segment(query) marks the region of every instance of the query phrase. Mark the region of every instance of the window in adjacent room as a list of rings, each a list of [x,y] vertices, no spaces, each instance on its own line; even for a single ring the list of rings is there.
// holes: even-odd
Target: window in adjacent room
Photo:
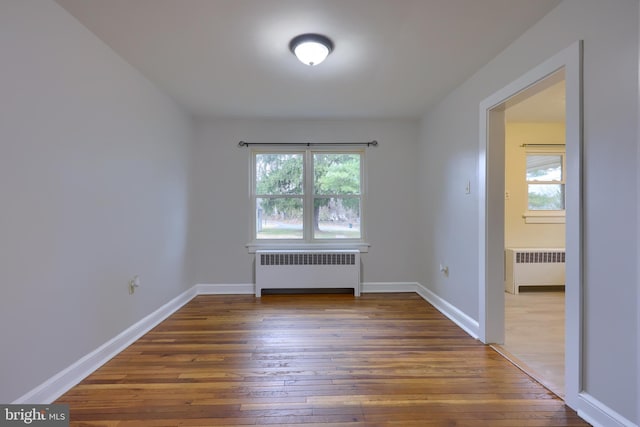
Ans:
[[[565,212],[565,152],[527,152],[526,158],[527,211],[524,216],[527,222],[564,222]]]
[[[362,241],[363,173],[363,151],[331,151],[308,149],[297,151],[252,151],[253,177],[252,195],[254,214],[254,240],[290,240],[308,242],[341,239]]]

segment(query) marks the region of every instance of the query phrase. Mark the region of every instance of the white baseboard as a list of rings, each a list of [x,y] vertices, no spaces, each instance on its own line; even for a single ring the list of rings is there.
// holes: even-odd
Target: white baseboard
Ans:
[[[49,404],[66,392],[153,328],[198,295],[224,294],[254,294],[254,284],[227,285],[223,284],[197,284],[131,326],[101,346],[14,401],[13,404]]]
[[[618,413],[592,396],[586,393],[580,393],[579,398],[580,402],[578,411],[578,415],[586,421],[595,427],[640,427]],[[437,295],[427,288],[420,284],[416,284],[416,292],[475,339],[479,337],[479,323]]]
[[[592,396],[587,393],[583,392],[579,394],[578,398],[580,402],[579,404],[578,415],[594,427],[638,427],[638,426]]]
[[[479,337],[479,323],[475,320],[464,313],[457,308],[440,297],[424,286],[416,282],[370,282],[362,284],[362,292],[369,293],[415,292],[419,295],[475,339]]]
[[[193,287],[196,289],[197,295],[234,295],[255,294],[255,286],[252,282],[251,284],[197,284]]]
[[[82,358],[14,401],[13,404],[48,404],[52,402],[115,356],[192,299],[197,295],[195,287],[192,287],[131,326],[110,340]]]
[[[479,323],[475,320],[445,300],[443,299],[421,284],[417,284],[416,288],[416,292],[423,298],[443,314],[455,323],[462,329],[475,339],[478,339],[479,335]]]
[[[403,293],[408,292],[416,292],[416,286],[419,285],[415,282],[364,282],[361,289],[363,293],[390,293],[399,292]]]
[[[254,284],[198,284],[181,294],[81,359],[14,401],[13,404],[38,403],[48,404],[52,402],[112,358],[198,295],[254,294]],[[478,339],[479,323],[419,283],[407,282],[370,282],[361,284],[363,293],[415,292],[473,337]],[[585,392],[579,395],[580,405],[579,415],[593,426],[639,427]]]
[[[81,381],[176,311],[198,295],[211,295],[254,294],[256,287],[252,284],[197,284],[131,326],[101,346],[14,401],[13,404],[38,403],[47,404],[52,402]],[[430,292],[416,282],[371,282],[362,284],[362,293],[416,292],[473,336],[478,336],[470,332],[469,321],[463,313]],[[477,332],[477,322],[475,327]]]

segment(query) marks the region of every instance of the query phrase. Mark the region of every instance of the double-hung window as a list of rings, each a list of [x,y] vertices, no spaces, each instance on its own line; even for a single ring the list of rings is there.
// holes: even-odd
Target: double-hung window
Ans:
[[[363,203],[363,180],[364,150],[323,150],[309,148],[298,150],[252,150],[252,179],[253,241],[286,240],[305,242],[345,240],[350,241],[363,241],[362,217]]]
[[[526,159],[527,211],[525,215],[527,222],[564,222],[565,212],[565,155],[564,150],[550,151],[548,152],[527,152]]]

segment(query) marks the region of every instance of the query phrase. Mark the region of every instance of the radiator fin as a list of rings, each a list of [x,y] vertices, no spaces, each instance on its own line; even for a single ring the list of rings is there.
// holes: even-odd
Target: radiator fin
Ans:
[[[355,254],[347,253],[269,253],[267,254],[260,254],[260,265],[265,266],[302,265],[356,265],[356,258]]]
[[[523,251],[518,251],[514,253],[516,258],[515,263],[565,263],[565,251],[553,251],[547,252],[533,251],[521,252]]]

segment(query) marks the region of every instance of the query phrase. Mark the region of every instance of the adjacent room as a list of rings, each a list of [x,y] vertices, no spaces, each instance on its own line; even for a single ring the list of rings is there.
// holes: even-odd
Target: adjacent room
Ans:
[[[566,258],[565,223],[566,146],[565,142],[566,90],[563,69],[536,84],[528,97],[506,108],[505,145],[505,341],[497,349],[559,396],[564,396],[565,330],[565,262]]]
[[[0,195],[0,335],[0,405],[70,404],[72,425],[398,425],[639,425],[639,146],[638,133],[640,7],[637,0],[0,0]],[[534,97],[507,108],[485,104],[523,83],[543,86],[540,104]],[[546,262],[545,278],[531,282],[521,264],[519,255]],[[556,342],[535,339],[529,325],[544,322]],[[500,127],[487,121],[487,111],[499,111]],[[485,130],[503,130],[497,146]]]

